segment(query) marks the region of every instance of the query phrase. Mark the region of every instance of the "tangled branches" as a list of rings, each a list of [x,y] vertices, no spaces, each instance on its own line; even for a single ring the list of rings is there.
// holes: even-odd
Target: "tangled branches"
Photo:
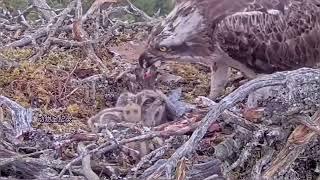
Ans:
[[[75,60],[71,57],[61,64],[57,63],[58,55],[52,58],[56,66],[43,65],[48,69],[35,68],[30,71],[19,67],[24,66],[19,59],[0,58],[0,69],[14,69],[12,73],[21,73],[19,79],[7,75],[6,81],[0,81],[5,93],[11,97],[0,96],[0,174],[17,177],[19,173],[24,178],[58,178],[98,179],[102,177],[113,179],[154,179],[158,178],[173,179],[212,179],[216,178],[245,179],[275,179],[315,177],[319,171],[317,163],[313,169],[305,165],[308,171],[304,171],[303,164],[311,164],[318,161],[320,143],[317,137],[320,133],[319,116],[320,71],[308,68],[262,76],[243,85],[217,103],[202,97],[197,101],[192,101],[192,105],[182,101],[183,90],[175,91],[169,95],[162,89],[158,91],[141,89],[138,75],[135,67],[110,49],[107,54],[112,54],[112,58],[104,59],[102,50],[108,49],[118,43],[119,38],[131,39],[144,28],[148,30],[160,20],[146,14],[133,5],[129,0],[124,5],[114,6],[115,1],[97,0],[84,14],[80,0],[71,1],[67,7],[57,11],[49,8],[43,0],[32,0],[29,8],[16,15],[11,15],[6,12],[0,12],[1,39],[2,51],[14,48],[31,48],[31,55],[24,58],[32,64],[39,63],[54,50],[79,49],[85,56]],[[61,121],[60,124],[67,124],[66,120],[74,122],[82,121],[86,123],[95,120],[90,126],[80,127],[74,132],[56,134],[36,127],[31,123],[37,123],[39,119],[37,106],[40,110],[40,116],[45,123],[52,116]],[[30,11],[35,9],[42,17],[37,21],[29,21],[27,16]],[[119,14],[128,14],[134,16],[137,21],[130,23],[119,19]],[[7,92],[19,92],[21,96],[27,94],[30,99],[30,104]],[[53,77],[37,83],[31,79],[44,76]],[[45,107],[41,106],[35,96],[39,95],[45,102]],[[68,112],[68,116],[51,113],[54,109],[58,112]],[[179,83],[183,77],[174,79],[180,87],[187,83]],[[96,64],[92,69],[88,68],[82,64]],[[128,89],[132,93],[124,92],[124,88]],[[308,160],[301,160],[302,154]],[[105,90],[101,96],[101,87]],[[89,131],[97,127],[98,131]],[[103,98],[98,103],[98,96]],[[85,62],[82,58],[90,60]]]

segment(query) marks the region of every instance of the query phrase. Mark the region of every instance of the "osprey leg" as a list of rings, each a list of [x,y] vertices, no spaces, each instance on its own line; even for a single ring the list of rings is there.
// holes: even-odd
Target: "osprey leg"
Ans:
[[[227,83],[228,75],[228,67],[226,64],[218,62],[215,62],[211,67],[211,72],[210,89],[209,98],[213,100],[215,100],[215,99],[223,94],[225,87]]]

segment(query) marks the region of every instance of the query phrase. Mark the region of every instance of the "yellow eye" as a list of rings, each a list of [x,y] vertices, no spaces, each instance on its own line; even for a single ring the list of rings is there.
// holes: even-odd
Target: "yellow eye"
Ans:
[[[169,51],[168,50],[168,48],[164,46],[162,46],[162,48],[161,46],[159,50],[163,52]]]

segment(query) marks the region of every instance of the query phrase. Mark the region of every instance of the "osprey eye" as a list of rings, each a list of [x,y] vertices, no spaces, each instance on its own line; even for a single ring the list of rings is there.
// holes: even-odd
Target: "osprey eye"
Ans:
[[[168,48],[164,46],[160,47],[159,50],[163,52],[167,52],[168,50]]]

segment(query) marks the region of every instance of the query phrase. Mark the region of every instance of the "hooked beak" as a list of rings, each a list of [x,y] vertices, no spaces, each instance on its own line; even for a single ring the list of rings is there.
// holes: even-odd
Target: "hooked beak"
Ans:
[[[153,77],[154,72],[151,70],[151,67],[148,68],[143,70],[143,79],[151,79],[149,78]]]
[[[152,55],[145,53],[143,53],[139,58],[139,63],[143,70],[142,69],[143,75],[143,79],[147,79],[154,78],[156,77],[158,73],[157,71],[160,66],[161,66],[162,62],[160,58],[152,56]]]
[[[143,77],[145,79],[156,78],[156,77],[158,74],[158,70],[161,65],[162,64],[160,60],[158,60],[154,62],[150,67],[144,68],[143,69],[143,74],[144,72]]]

